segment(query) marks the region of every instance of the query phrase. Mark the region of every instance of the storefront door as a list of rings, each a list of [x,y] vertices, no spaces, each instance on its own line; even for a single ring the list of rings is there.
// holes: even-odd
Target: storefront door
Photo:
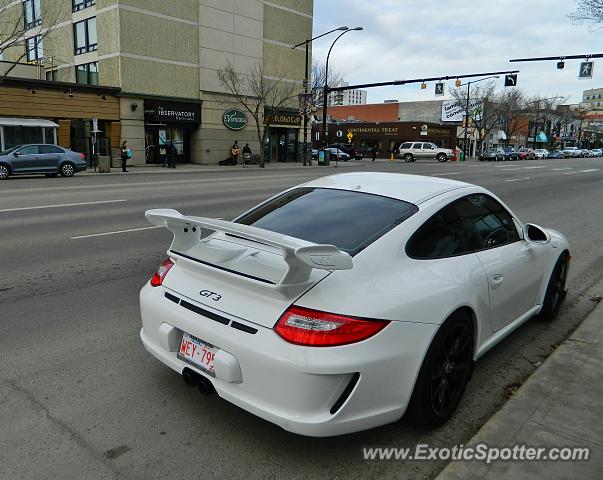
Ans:
[[[181,128],[163,126],[155,128],[147,128],[145,131],[145,163],[150,164],[164,164],[167,153],[167,147],[169,143],[173,143],[176,148],[177,155],[176,158],[176,163],[188,163],[190,156],[190,147],[189,143],[190,131]]]

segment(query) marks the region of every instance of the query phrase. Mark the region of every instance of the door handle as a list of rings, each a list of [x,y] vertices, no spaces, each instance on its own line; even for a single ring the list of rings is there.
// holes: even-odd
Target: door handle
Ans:
[[[504,276],[501,274],[495,274],[491,276],[490,280],[491,288],[494,289],[500,286],[504,280]]]

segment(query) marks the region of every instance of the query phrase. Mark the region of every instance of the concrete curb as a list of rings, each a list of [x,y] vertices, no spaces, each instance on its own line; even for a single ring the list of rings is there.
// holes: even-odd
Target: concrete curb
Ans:
[[[603,467],[603,401],[603,383],[600,378],[603,367],[603,305],[598,305],[584,320],[573,334],[555,350],[504,405],[500,410],[491,417],[465,446],[473,446],[483,443],[493,446],[505,446],[522,445],[538,447],[590,447],[590,458],[588,462],[530,461],[495,461],[490,464],[484,462],[455,460],[448,464],[436,478],[440,480],[474,479],[541,479],[554,480],[558,479],[589,480],[600,477]]]

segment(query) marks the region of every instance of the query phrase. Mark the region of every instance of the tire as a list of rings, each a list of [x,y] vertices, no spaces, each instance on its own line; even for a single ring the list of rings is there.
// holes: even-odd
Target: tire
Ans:
[[[405,162],[413,162],[414,160],[413,154],[407,153],[403,155],[403,158]]]
[[[58,173],[48,173],[44,175],[48,178],[56,178],[58,175]]]
[[[442,163],[447,161],[447,156],[445,154],[441,153],[437,155],[436,158],[439,161],[437,162],[442,162]]]
[[[71,177],[75,174],[75,169],[74,165],[70,162],[64,162],[60,167],[60,173],[62,177]]]
[[[451,417],[460,402],[473,370],[474,333],[473,324],[470,318],[463,312],[456,312],[442,325],[436,334],[428,350],[418,375],[409,406],[408,414],[410,419],[414,422],[424,426],[435,427],[442,425]]]
[[[3,164],[0,164],[0,180],[7,180],[10,176],[10,169],[7,165]]]
[[[546,321],[553,321],[557,316],[567,293],[566,286],[570,255],[566,250],[559,258],[556,263],[548,283],[542,309],[539,316]]]

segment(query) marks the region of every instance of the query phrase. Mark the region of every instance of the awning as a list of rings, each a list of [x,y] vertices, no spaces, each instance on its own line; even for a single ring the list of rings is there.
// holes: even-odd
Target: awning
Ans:
[[[548,142],[548,140],[546,134],[542,131],[538,133],[538,134],[536,137],[536,142],[540,143],[544,143]]]
[[[58,127],[59,125],[52,121],[46,119],[36,118],[28,118],[6,117],[0,117],[0,126],[9,126],[32,127]]]

